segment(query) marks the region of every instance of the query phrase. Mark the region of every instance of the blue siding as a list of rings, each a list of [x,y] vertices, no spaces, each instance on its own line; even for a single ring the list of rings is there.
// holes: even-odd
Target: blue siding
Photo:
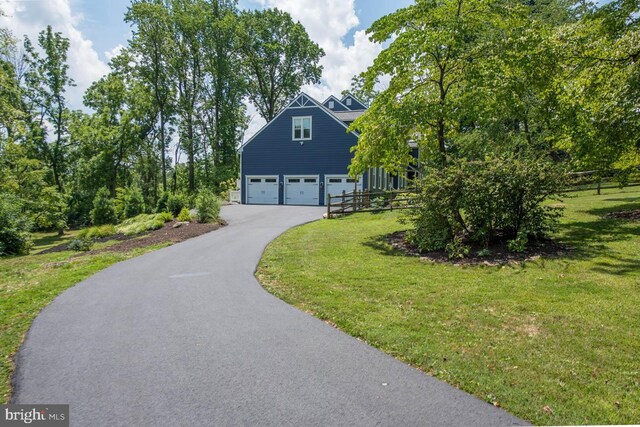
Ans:
[[[344,111],[349,111],[349,108],[348,108],[342,104],[339,100],[334,100],[334,107],[332,110],[329,106],[329,101],[331,100],[327,100],[323,105],[327,108],[333,111],[339,111],[337,112]]]
[[[344,104],[351,110],[364,110],[368,108],[350,95],[347,95],[340,101]],[[351,106],[346,105],[346,101],[349,97],[351,100]]]
[[[327,112],[318,107],[307,107],[303,108],[289,108],[271,122],[242,149],[242,174],[241,181],[242,203],[247,203],[246,175],[277,175],[279,179],[279,204],[284,204],[284,175],[320,175],[320,204],[324,206],[324,174],[346,174],[353,155],[349,149],[357,143],[357,136],[346,132],[346,128]],[[292,140],[292,118],[296,116],[312,116],[312,140],[301,142]]]

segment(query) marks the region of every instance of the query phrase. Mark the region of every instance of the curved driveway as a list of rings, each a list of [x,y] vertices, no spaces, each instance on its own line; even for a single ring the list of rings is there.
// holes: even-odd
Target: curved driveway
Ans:
[[[228,206],[222,212],[230,225],[217,231],[107,268],[63,293],[37,317],[18,356],[13,403],[69,403],[71,410],[71,425],[78,426],[346,425],[389,425],[510,425],[523,423],[507,413],[428,376],[290,306],[262,290],[252,274],[266,244],[289,227],[321,217],[322,208],[265,206]]]

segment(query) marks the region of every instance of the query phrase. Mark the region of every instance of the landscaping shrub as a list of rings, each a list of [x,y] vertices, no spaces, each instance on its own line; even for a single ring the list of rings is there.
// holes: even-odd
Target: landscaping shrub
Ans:
[[[181,222],[189,222],[192,220],[191,215],[191,214],[188,208],[184,207],[186,208],[182,208],[182,209],[177,217],[177,220]]]
[[[474,243],[487,249],[495,241],[506,241],[510,251],[523,252],[531,241],[545,236],[553,229],[561,213],[561,208],[544,204],[546,200],[557,199],[566,182],[566,175],[560,167],[547,159],[512,156],[491,158],[480,161],[457,160],[440,169],[429,169],[421,181],[421,193],[418,198],[418,207],[411,211],[408,218],[415,228],[407,233],[408,239],[423,251],[446,250],[450,257],[463,257],[469,253],[469,244]]]
[[[7,193],[0,193],[0,256],[9,255],[27,255],[32,244],[30,232],[32,224],[28,216],[22,212],[22,205],[19,198]]]
[[[91,220],[93,225],[114,224],[116,221],[116,214],[114,202],[109,191],[106,187],[102,187],[97,192],[93,201],[93,208],[90,213]]]
[[[91,239],[95,239],[107,237],[111,236],[116,234],[116,227],[112,224],[104,224],[106,225],[90,227],[82,230],[78,234],[79,238]]]
[[[135,217],[126,220],[116,227],[116,232],[127,235],[132,235],[139,234],[144,232],[158,229],[163,227],[166,222],[173,220],[173,215],[169,213],[165,212],[164,213],[150,214],[141,214]]]
[[[91,248],[93,243],[90,239],[86,238],[75,238],[68,243],[67,248],[68,249],[74,251],[89,251]]]
[[[155,212],[157,213],[168,212],[169,210],[168,205],[169,193],[167,192],[162,192],[157,200]]]
[[[131,218],[140,214],[144,212],[145,209],[144,198],[142,191],[136,184],[127,188],[124,195],[123,204],[123,218]]]
[[[196,205],[198,221],[202,223],[218,221],[221,207],[221,203],[217,196],[210,190],[206,189],[202,189],[198,194],[196,201]]]
[[[185,196],[181,194],[172,194],[168,196],[167,203],[167,210],[172,213],[174,217],[178,216],[181,210],[186,207],[188,208],[188,202]]]

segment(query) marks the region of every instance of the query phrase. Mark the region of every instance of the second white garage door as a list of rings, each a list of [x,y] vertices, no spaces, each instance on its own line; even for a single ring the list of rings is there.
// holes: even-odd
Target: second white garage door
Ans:
[[[319,177],[315,176],[288,176],[285,180],[285,204],[298,205],[319,205]]]

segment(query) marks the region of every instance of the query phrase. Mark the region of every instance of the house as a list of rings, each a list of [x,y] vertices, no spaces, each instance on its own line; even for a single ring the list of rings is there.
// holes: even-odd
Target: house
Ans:
[[[381,169],[374,169],[357,180],[348,176],[348,167],[353,156],[351,148],[357,144],[358,136],[357,132],[348,132],[349,125],[367,109],[366,105],[349,93],[341,99],[331,96],[321,103],[304,93],[300,93],[294,100],[244,144],[240,149],[240,178],[241,204],[326,205],[327,194],[338,194],[371,188],[390,188],[401,184],[401,178],[391,176]]]

